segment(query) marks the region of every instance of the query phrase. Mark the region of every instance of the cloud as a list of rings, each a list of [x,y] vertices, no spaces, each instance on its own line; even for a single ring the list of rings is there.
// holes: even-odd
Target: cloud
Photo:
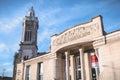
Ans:
[[[17,51],[19,48],[19,42],[18,44],[17,42],[13,44],[10,48],[13,52]]]
[[[14,13],[13,14],[9,16],[8,17],[8,14],[6,18],[1,18],[0,21],[0,32],[3,33],[3,32],[8,33],[12,31],[13,30],[18,27],[19,24],[21,24],[23,18],[28,10],[30,8],[31,4],[29,2],[29,4],[24,6],[20,8],[15,11],[13,11]],[[28,8],[28,7],[29,7],[29,8]]]
[[[5,43],[0,43],[0,58],[2,59],[10,57],[9,52],[10,51],[8,47]],[[5,55],[2,55],[3,54]]]
[[[50,38],[52,34],[54,34],[56,30],[55,29],[49,30],[46,28],[47,29],[43,30],[43,32],[38,35],[38,43],[40,43],[44,41],[45,39],[49,39]]]
[[[40,20],[41,24],[46,26],[49,27],[56,24],[59,20],[57,22],[56,17],[57,19],[56,14],[58,14],[61,10],[61,8],[50,8],[52,9],[48,9],[41,12],[39,12],[39,17],[38,15],[39,19],[39,22]]]
[[[6,49],[6,45],[4,43],[0,43],[0,52],[4,51]]]
[[[3,21],[0,22],[0,32],[7,32],[7,33],[11,31],[15,28],[16,28],[19,23],[20,23],[22,19],[19,15],[19,17],[16,17],[11,20],[12,19],[7,19]]]
[[[53,25],[57,27],[58,26],[60,25],[58,24],[62,24],[66,23],[66,22],[77,18],[82,19],[87,16],[89,16],[87,15],[93,11],[89,11],[94,7],[92,6],[91,8],[91,5],[85,6],[87,5],[81,5],[77,4],[73,6],[68,8],[55,7],[44,10],[41,12],[42,11],[37,12],[39,13],[38,18],[39,16],[40,26],[42,26],[42,25],[46,27],[47,26],[48,27],[52,27]]]
[[[12,64],[9,62],[5,62],[7,63],[3,63],[3,66],[8,66]]]
[[[12,58],[17,50],[19,49],[19,45],[16,41],[15,43],[7,44],[4,43],[0,43],[0,60],[3,59],[8,58]],[[5,55],[2,55],[3,54]]]

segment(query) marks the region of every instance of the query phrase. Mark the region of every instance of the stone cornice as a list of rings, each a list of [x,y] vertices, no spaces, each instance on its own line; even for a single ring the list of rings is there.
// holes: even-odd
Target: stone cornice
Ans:
[[[95,47],[103,45],[106,43],[105,36],[100,37],[96,38],[96,39],[93,43],[94,48]]]
[[[106,43],[114,42],[120,40],[120,31],[116,31],[116,32],[108,34],[107,36],[106,34]]]
[[[54,53],[47,53],[49,54],[45,54],[34,58],[29,59],[25,61],[24,62],[24,63],[29,64],[36,62],[39,63],[39,62],[43,62],[43,61],[52,59],[56,58],[56,54]]]
[[[108,43],[116,42],[116,41],[120,40],[120,31],[117,31],[113,33],[110,33],[101,37],[97,38],[93,43],[94,48],[95,47],[98,47],[102,45],[104,45]]]

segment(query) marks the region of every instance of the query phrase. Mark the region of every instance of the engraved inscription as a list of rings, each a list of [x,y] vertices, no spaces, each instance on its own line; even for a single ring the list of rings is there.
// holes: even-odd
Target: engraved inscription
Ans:
[[[91,35],[95,33],[99,30],[99,27],[97,23],[93,23],[95,24],[92,24],[88,26],[82,26],[84,27],[80,26],[82,27],[79,26],[65,32],[59,35],[53,40],[52,45],[57,46],[71,41],[86,37],[87,36]]]

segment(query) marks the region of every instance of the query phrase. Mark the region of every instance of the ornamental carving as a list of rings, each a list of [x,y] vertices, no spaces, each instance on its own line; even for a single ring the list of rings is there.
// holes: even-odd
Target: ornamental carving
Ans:
[[[66,31],[65,32],[60,34],[59,36],[58,34],[52,42],[52,45],[57,46],[58,46],[65,43],[75,40],[83,38],[91,35],[96,33],[99,29],[99,25],[96,23],[86,26],[78,26]]]

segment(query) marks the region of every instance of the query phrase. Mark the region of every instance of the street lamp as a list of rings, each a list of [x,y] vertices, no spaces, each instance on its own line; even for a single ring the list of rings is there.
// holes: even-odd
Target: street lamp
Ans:
[[[3,69],[2,80],[4,80],[4,74],[6,69]]]

